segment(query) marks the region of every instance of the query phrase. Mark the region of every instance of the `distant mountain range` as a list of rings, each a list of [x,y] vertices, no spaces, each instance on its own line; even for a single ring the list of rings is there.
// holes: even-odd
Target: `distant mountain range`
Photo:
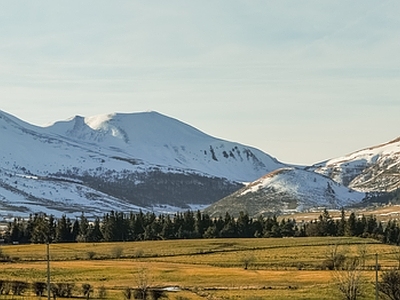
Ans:
[[[215,138],[179,121],[155,112],[104,115],[86,118],[77,116],[69,120],[57,122],[47,127],[34,126],[0,110],[0,216],[22,216],[37,212],[44,212],[58,216],[62,214],[77,215],[84,211],[87,215],[98,215],[111,210],[126,211],[139,211],[171,212],[181,209],[197,209],[209,206],[206,211],[214,215],[241,210],[250,212],[254,215],[304,210],[318,207],[338,207],[361,201],[367,191],[388,191],[399,187],[400,140],[392,142],[308,167],[289,166],[261,151],[244,145]]]
[[[214,138],[186,124],[155,112],[105,115],[87,118],[77,117],[45,127],[37,127],[24,122],[0,110],[0,138],[2,142],[0,149],[0,211],[1,215],[12,214],[25,214],[41,211],[57,215],[64,213],[79,214],[83,211],[89,214],[99,214],[112,210],[132,211],[145,210],[168,211],[202,207],[210,204],[230,194],[243,186],[243,182],[250,182],[269,172],[286,165],[259,150],[236,143],[229,142]]]

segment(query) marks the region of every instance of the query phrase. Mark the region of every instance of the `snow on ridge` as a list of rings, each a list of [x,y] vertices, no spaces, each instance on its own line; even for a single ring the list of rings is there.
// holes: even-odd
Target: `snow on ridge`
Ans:
[[[359,150],[351,153],[345,156],[332,159],[325,162],[324,165],[332,165],[344,163],[351,161],[357,160],[364,164],[368,164],[375,163],[379,158],[381,156],[385,155],[400,154],[400,137],[389,142]]]
[[[338,183],[327,177],[317,173],[296,168],[283,168],[274,171],[266,175],[252,183],[241,191],[240,196],[261,191],[267,188],[273,188],[275,191],[286,192],[294,196],[315,201],[317,203],[324,204],[327,200],[327,196],[332,199],[336,199],[339,205],[346,205],[360,201],[365,197],[364,193],[357,192],[346,187]]]
[[[395,189],[399,186],[394,177],[398,172],[400,165],[400,137],[389,142],[359,150],[342,157],[335,158],[319,164],[314,165],[312,169],[316,172],[328,176],[337,182],[342,183],[347,186],[359,191],[383,191]],[[384,181],[384,185],[380,184]]]
[[[266,173],[284,165],[258,149],[212,137],[189,125],[156,112],[142,112],[140,113],[116,113],[83,118],[76,117],[69,121],[59,122],[48,128],[50,132],[65,136],[78,142],[97,144],[99,147],[118,152],[115,156],[121,156],[137,159],[151,164],[192,169],[201,172],[238,181],[251,181]]]

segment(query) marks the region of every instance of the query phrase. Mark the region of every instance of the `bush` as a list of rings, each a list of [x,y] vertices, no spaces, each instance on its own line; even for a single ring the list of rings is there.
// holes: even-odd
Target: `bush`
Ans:
[[[132,299],[132,289],[128,287],[124,289],[123,292],[124,299],[128,300]]]
[[[135,252],[134,257],[136,258],[140,258],[144,256],[144,253],[143,249],[137,249]]]
[[[333,258],[329,258],[323,261],[322,264],[322,269],[335,270],[339,270],[343,269],[344,265],[345,265],[346,257],[344,254],[338,253]]]
[[[90,298],[90,295],[93,291],[93,289],[91,285],[89,284],[82,284],[82,290],[83,296],[85,296],[87,300]]]
[[[55,289],[56,291],[56,295],[59,297],[67,298],[71,298],[72,296],[75,285],[72,283],[60,283],[56,284],[57,288]]]
[[[104,286],[100,286],[102,287],[99,287],[98,292],[98,298],[101,299],[105,299],[107,296],[107,292]]]
[[[4,254],[2,251],[2,249],[0,249],[0,261],[3,262],[7,262],[11,261],[10,256],[8,254]]]
[[[13,295],[22,295],[28,287],[28,284],[26,282],[18,281],[13,281],[12,284],[12,291]]]
[[[123,254],[123,248],[118,246],[117,246],[113,248],[111,252],[112,257],[115,258],[121,258]]]
[[[88,259],[91,260],[95,257],[96,253],[97,252],[92,251],[88,251],[87,254]]]
[[[7,295],[9,295],[12,288],[12,283],[8,281],[5,281],[3,285],[2,294]]]
[[[32,287],[33,287],[34,292],[36,295],[37,296],[42,297],[46,289],[46,285],[48,285],[44,282],[34,282]]]
[[[388,299],[393,300],[400,300],[400,271],[398,270],[393,269],[388,271],[383,272],[381,276],[381,280],[378,284],[378,288],[379,292],[385,295]]]
[[[157,300],[162,298],[166,296],[165,295],[164,291],[160,290],[150,290],[149,293],[152,300]]]

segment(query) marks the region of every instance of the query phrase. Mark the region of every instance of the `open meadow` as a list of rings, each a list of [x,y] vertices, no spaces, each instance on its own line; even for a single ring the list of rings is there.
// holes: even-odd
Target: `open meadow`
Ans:
[[[328,270],[325,264],[334,251],[341,253],[349,260],[355,257],[362,257],[362,273],[367,283],[365,287],[366,299],[374,299],[375,253],[379,253],[379,264],[381,269],[398,267],[400,258],[398,247],[381,244],[372,239],[350,238],[315,237],[311,238],[225,239],[179,240],[109,243],[86,243],[50,244],[50,256],[51,282],[56,283],[70,283],[75,285],[74,297],[83,296],[80,291],[82,284],[89,284],[94,288],[90,298],[126,299],[123,293],[127,287],[134,288],[143,283],[152,287],[167,288],[167,299],[185,300],[206,299],[241,299],[245,300],[266,299],[341,299],[335,280],[336,271]],[[0,246],[3,256],[10,257],[10,262],[1,262],[1,281],[47,282],[46,244]],[[31,291],[26,291],[22,296],[0,295],[4,299],[37,299]],[[99,290],[107,292],[99,296]]]

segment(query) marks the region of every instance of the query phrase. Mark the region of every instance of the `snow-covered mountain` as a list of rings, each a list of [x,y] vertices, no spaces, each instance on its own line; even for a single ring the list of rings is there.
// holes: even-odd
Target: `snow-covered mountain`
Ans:
[[[366,192],[388,192],[400,188],[400,137],[387,143],[354,152],[346,156],[329,160],[311,167],[317,172],[328,176],[334,180],[356,190]]]
[[[205,211],[212,216],[224,215],[227,210],[231,215],[236,216],[243,210],[253,217],[260,215],[272,215],[276,214],[296,212],[319,208],[339,208],[360,202],[365,196],[365,194],[351,190],[327,177],[313,172],[295,168],[280,168],[262,177],[243,188],[206,208]]]
[[[124,114],[113,114],[87,118],[77,117],[45,127],[33,126],[0,110],[0,139],[2,143],[0,149],[0,213],[24,213],[44,211],[58,215],[62,213],[79,213],[83,211],[96,214],[114,209],[126,211],[130,210],[162,208],[168,209],[168,205],[185,208],[195,205],[208,205],[240,188],[243,182],[248,182],[285,165],[261,151],[254,148],[212,137],[186,124],[155,112]]]
[[[0,214],[26,215],[32,212],[45,212],[57,215],[64,213],[78,215],[83,211],[89,215],[98,215],[111,210],[128,211],[149,210],[159,212],[170,212],[178,209],[199,208],[213,204],[206,211],[214,215],[243,210],[253,215],[312,209],[318,207],[336,208],[361,201],[367,191],[392,191],[400,186],[400,138],[385,144],[355,152],[347,156],[327,161],[304,169],[286,165],[257,149],[213,137],[175,119],[153,112],[122,114],[118,113],[84,118],[79,116],[44,127],[31,125],[7,113],[0,111]],[[245,187],[245,182],[253,182]]]
[[[228,142],[208,135],[186,124],[155,112],[124,114],[114,114],[97,116],[88,118],[76,117],[68,121],[58,122],[47,128],[48,132],[59,136],[66,137],[75,142],[87,144],[109,151],[113,155],[129,159],[134,159],[137,163],[157,165],[191,170],[240,182],[253,180],[264,173],[283,166],[280,162],[259,150],[236,143]]]

